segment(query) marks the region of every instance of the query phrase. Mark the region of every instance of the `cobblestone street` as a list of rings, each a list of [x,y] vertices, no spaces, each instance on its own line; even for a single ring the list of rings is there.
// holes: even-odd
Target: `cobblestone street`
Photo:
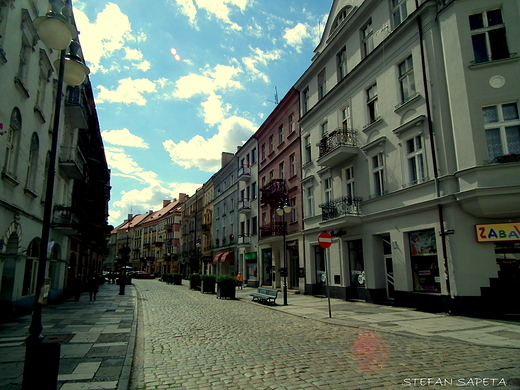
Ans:
[[[139,319],[131,389],[317,389],[365,389],[376,388],[393,389],[484,388],[497,387],[509,389],[518,389],[520,374],[520,353],[519,349],[480,346],[439,337],[426,337],[378,330],[367,326],[337,325],[281,312],[246,300],[218,300],[216,296],[189,290],[187,286],[168,285],[156,280],[139,280],[134,282],[138,293]]]

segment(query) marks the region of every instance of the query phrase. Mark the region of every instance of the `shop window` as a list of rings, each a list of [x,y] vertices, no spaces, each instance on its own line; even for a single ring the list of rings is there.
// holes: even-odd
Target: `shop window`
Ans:
[[[409,239],[414,291],[418,292],[441,293],[440,282],[440,278],[436,243],[435,232],[434,228],[426,230],[409,232]]]

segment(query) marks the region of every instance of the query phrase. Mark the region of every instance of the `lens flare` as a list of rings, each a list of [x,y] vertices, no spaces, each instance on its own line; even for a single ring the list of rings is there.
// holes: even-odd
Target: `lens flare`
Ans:
[[[352,352],[359,367],[365,371],[372,372],[380,372],[386,365],[390,354],[390,350],[388,345],[382,336],[372,333],[365,333],[357,335],[352,347]]]
[[[177,50],[175,48],[171,48],[171,51],[170,49],[171,54],[175,56],[177,54]]]

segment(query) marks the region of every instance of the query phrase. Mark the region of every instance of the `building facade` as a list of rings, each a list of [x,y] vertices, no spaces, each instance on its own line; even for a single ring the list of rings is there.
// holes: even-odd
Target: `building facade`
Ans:
[[[58,75],[53,62],[59,58],[59,52],[48,49],[40,39],[32,22],[47,10],[48,1],[0,1],[0,88],[2,95],[0,102],[0,148],[1,152],[0,205],[0,302],[2,318],[30,310],[34,302],[44,208],[48,200],[45,195],[51,155],[53,132],[58,131],[57,155],[49,243],[47,250],[46,276],[50,284],[49,300],[56,301],[66,290],[68,281],[80,276],[84,278],[94,272],[100,272],[106,252],[105,238],[110,190],[110,174],[105,157],[91,84],[88,78],[78,86],[63,86],[63,99],[57,129],[54,119]]]
[[[504,303],[518,288],[519,241],[514,228],[520,214],[512,199],[520,195],[520,164],[504,155],[519,153],[520,128],[518,122],[519,84],[514,76],[519,70],[517,34],[518,2],[505,0],[491,6],[485,1],[334,1],[320,44],[316,48],[312,64],[296,84],[301,99],[302,183],[305,202],[304,208],[306,267],[306,292],[322,295],[327,279],[331,296],[362,299],[369,302],[387,302],[433,310],[473,311],[512,310]],[[318,245],[318,236],[323,230],[333,234],[332,246],[325,250]],[[502,231],[506,238],[493,240],[492,232]]]

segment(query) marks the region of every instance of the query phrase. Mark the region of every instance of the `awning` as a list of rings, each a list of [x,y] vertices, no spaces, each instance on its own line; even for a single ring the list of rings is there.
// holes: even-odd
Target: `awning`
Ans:
[[[227,262],[233,262],[234,260],[234,252],[226,252],[225,254],[224,252],[220,258],[220,262],[222,263]]]
[[[214,257],[213,262],[216,263],[220,262],[220,259],[224,253],[220,253],[218,254]]]

